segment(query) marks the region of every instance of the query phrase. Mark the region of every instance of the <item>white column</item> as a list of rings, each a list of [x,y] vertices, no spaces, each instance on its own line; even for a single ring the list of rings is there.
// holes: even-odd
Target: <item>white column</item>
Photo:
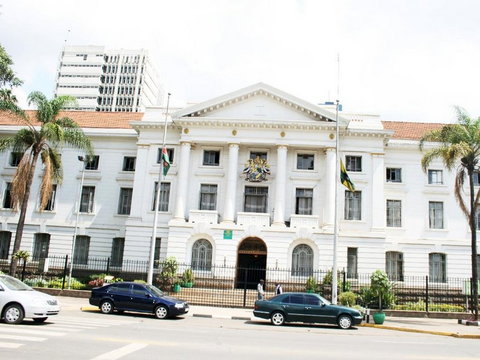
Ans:
[[[371,227],[372,231],[384,231],[385,227],[386,209],[384,194],[384,181],[385,177],[384,162],[384,153],[377,153],[372,155],[372,179],[371,186],[372,198],[371,196],[372,204],[371,202],[372,220]]]
[[[227,186],[225,199],[223,219],[222,222],[230,223],[234,222],[235,211],[236,205],[237,181],[238,177],[238,164],[239,144],[229,144],[229,158],[227,180]]]
[[[131,204],[130,219],[135,218],[139,220],[142,218],[142,213],[151,210],[152,193],[146,191],[146,189],[152,189],[154,180],[150,177],[144,175],[149,173],[148,168],[148,157],[150,149],[149,145],[138,144],[137,147],[136,161],[135,166],[136,170],[134,174],[134,181],[132,202]],[[158,178],[157,174],[156,178]]]
[[[175,211],[175,220],[185,220],[185,213],[187,192],[188,176],[189,169],[190,163],[189,163],[191,144],[188,142],[182,142],[181,147],[180,158],[178,163],[179,167],[177,179],[177,193]]]
[[[325,203],[323,207],[324,211],[323,224],[324,227],[330,227],[333,229],[334,224],[335,206],[335,188],[337,179],[335,159],[335,148],[326,148],[325,175],[325,197]]]
[[[277,166],[276,183],[275,202],[274,215],[273,226],[285,226],[285,206],[286,178],[287,156],[287,146],[283,145],[279,145],[277,149]]]

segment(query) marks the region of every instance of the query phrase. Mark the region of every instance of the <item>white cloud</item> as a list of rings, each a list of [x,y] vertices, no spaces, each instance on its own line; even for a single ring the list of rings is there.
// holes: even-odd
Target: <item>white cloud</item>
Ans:
[[[443,0],[421,1],[324,1],[254,0],[232,1],[211,0],[143,1],[105,0],[63,1],[3,0],[0,18],[1,42],[14,59],[18,75],[26,81],[22,91],[40,90],[52,95],[59,54],[66,38],[69,44],[89,44],[104,45],[110,48],[148,48],[174,105],[200,101],[262,81],[310,101],[317,102],[335,99],[337,86],[337,53],[340,53],[340,99],[347,110],[380,113],[384,119],[411,121],[451,121],[453,117],[452,106],[456,104],[463,106],[473,115],[480,114],[476,85],[480,79],[478,65],[480,58],[478,23],[479,4],[466,0],[453,2]]]

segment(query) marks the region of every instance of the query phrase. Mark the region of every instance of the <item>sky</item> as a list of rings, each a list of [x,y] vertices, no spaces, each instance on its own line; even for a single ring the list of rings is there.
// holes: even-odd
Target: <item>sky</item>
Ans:
[[[16,94],[25,108],[27,94],[36,89],[53,97],[60,53],[64,45],[103,45],[110,49],[148,49],[159,74],[164,91],[171,93],[170,105],[178,106],[205,101],[259,82],[263,82],[312,103],[323,103],[339,99],[345,111],[380,115],[382,120],[428,122],[455,122],[454,106],[462,106],[473,118],[480,115],[479,89],[480,73],[480,2],[475,0],[350,0],[152,0],[125,1],[121,0],[0,0],[0,43],[12,57],[16,74],[25,82]]]

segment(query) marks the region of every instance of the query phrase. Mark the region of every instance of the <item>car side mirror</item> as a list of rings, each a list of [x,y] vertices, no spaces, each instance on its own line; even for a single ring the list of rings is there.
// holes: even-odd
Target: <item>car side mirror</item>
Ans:
[[[327,305],[325,303],[321,302],[320,305],[321,307],[325,307]]]

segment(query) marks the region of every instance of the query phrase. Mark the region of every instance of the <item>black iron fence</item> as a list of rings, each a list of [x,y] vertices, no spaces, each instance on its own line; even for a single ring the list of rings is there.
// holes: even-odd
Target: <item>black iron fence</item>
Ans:
[[[267,297],[274,295],[275,284],[280,283],[284,291],[311,291],[319,293],[327,299],[331,299],[332,289],[332,271],[307,269],[303,271],[275,268],[248,268],[225,265],[195,264],[175,264],[175,268],[167,270],[163,263],[156,263],[153,270],[153,283],[168,293],[178,292],[177,296],[194,304],[216,306],[251,307],[257,297],[257,285],[260,279],[266,280],[264,286]],[[470,311],[472,302],[471,290],[471,278],[446,278],[444,282],[434,282],[427,276],[404,276],[401,281],[392,281],[395,309],[427,311]],[[105,275],[128,281],[147,281],[148,261],[134,260],[124,260],[121,266],[113,266],[109,258],[89,258],[85,263],[74,263],[72,269],[73,280],[70,284],[72,289],[83,289],[101,285],[102,281],[91,281]],[[68,256],[54,256],[36,261],[19,262],[17,276],[30,285],[36,287],[59,287],[63,289],[68,287],[68,277],[71,264]],[[346,271],[338,271],[338,293],[352,292],[357,294],[357,303],[364,306],[375,307],[375,302],[365,296],[370,283],[370,274],[356,274],[354,278],[347,277]],[[0,270],[8,273],[10,263],[6,260],[0,260]],[[191,272],[194,276],[185,276]]]

